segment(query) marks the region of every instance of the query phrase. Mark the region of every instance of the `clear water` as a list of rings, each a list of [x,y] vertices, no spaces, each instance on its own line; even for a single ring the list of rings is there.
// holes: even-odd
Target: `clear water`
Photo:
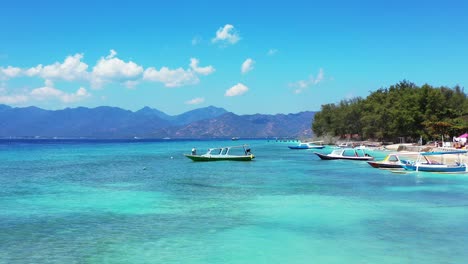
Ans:
[[[287,145],[264,140],[250,141],[163,141],[159,142],[89,141],[0,141],[0,263],[301,263],[468,263],[468,175],[448,175],[425,173],[398,174],[372,168],[366,162],[350,161],[321,161],[309,150],[289,150]],[[225,162],[195,163],[184,157],[195,146],[199,152],[206,148],[248,143],[257,157],[254,162]],[[382,158],[384,153],[373,153]]]

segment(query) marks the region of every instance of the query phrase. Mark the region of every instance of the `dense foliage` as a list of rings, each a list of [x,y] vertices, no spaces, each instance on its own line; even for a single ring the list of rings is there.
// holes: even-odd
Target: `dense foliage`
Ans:
[[[388,88],[382,88],[372,92],[365,100],[360,97],[348,100],[343,100],[337,104],[330,104],[322,105],[320,112],[316,113],[312,127],[314,133],[318,136],[329,135],[343,137],[353,136],[363,139],[398,142],[402,138],[407,142],[417,142],[421,137],[426,140],[440,140],[441,136],[448,137],[457,136],[468,131],[468,98],[463,89],[458,86],[453,88],[443,87],[433,87],[427,84],[419,87],[410,82],[403,81]]]

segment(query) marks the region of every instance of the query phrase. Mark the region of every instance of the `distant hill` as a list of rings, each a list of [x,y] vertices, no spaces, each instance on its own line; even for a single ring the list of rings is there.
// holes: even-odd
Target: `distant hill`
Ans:
[[[0,105],[0,137],[56,137],[75,138],[79,137],[98,138],[131,138],[135,137],[154,138],[170,137],[175,138],[210,138],[217,137],[221,138],[232,137],[254,138],[283,136],[298,137],[310,137],[312,133],[310,129],[315,112],[302,112],[297,114],[257,115],[237,115],[222,108],[211,106],[190,111],[174,116],[168,115],[161,111],[149,107],[145,107],[135,112],[115,107],[104,106],[93,108],[80,107],[76,108],[68,108],[61,110],[46,110],[35,107],[14,108],[6,105]]]
[[[283,115],[285,114],[269,115],[256,114],[254,115],[238,115],[231,113],[227,113],[218,117],[212,118],[190,123],[184,126],[165,128],[154,133],[150,136],[157,137],[163,137],[168,136],[173,137],[196,138],[231,137],[233,136],[245,138],[284,137],[311,137],[312,133],[310,128],[312,120],[314,116],[315,112],[300,112],[302,113]]]

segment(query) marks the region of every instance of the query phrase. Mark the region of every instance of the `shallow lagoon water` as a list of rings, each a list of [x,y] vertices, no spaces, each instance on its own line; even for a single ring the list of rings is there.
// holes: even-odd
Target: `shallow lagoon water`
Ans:
[[[50,141],[0,141],[0,263],[464,263],[468,261],[468,251],[464,249],[468,242],[468,175],[451,175],[424,173],[397,174],[372,168],[364,161],[322,161],[309,150],[289,150],[287,144],[264,140],[236,141]],[[181,155],[196,147],[200,153],[209,147],[248,143],[257,158],[251,162],[223,162],[195,163]],[[375,152],[376,157],[382,158],[386,154]]]

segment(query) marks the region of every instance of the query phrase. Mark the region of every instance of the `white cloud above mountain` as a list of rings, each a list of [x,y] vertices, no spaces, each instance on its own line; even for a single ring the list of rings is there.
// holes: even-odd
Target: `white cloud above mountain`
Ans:
[[[144,72],[143,76],[143,80],[148,81],[157,82],[161,82],[167,87],[178,87],[188,85],[193,85],[199,83],[199,78],[197,74],[204,75],[208,75],[214,72],[215,70],[213,66],[199,67],[199,60],[195,58],[191,58],[190,62],[189,69],[178,68],[176,69],[170,69],[167,67],[162,67],[159,71],[154,67],[147,68]]]
[[[63,103],[71,103],[83,100],[91,96],[91,94],[82,86],[73,93],[68,93],[58,89],[54,88],[54,83],[50,80],[46,80],[44,86],[39,88],[36,88],[30,91],[24,91],[20,93],[16,94],[0,94],[0,103],[9,104],[18,104],[30,102],[34,101],[57,100]]]
[[[54,88],[53,84],[50,80],[46,80],[45,86],[39,88],[33,89],[30,93],[30,98],[33,100],[44,100],[55,99],[60,101],[64,103],[70,103],[82,100],[90,96],[88,92],[84,87],[80,87],[76,92],[72,93],[67,93],[61,90]]]
[[[185,104],[191,105],[195,105],[200,104],[205,102],[205,99],[201,97],[196,97],[198,98],[194,98],[185,102]]]
[[[117,53],[115,50],[110,50],[110,54],[106,57],[102,57],[93,68],[91,75],[91,82],[94,88],[100,88],[104,84],[108,82],[119,81],[123,81],[140,77],[143,72],[143,67],[131,61],[126,62],[116,57]]]
[[[84,56],[80,53],[68,56],[61,62],[57,62],[47,65],[39,64],[35,66],[27,68],[22,68],[11,66],[0,67],[0,77],[1,85],[5,87],[10,79],[19,78],[39,78],[44,80],[45,86],[16,94],[0,92],[0,102],[14,104],[37,100],[58,100],[65,103],[70,103],[85,99],[90,96],[89,92],[83,87],[83,83],[89,83],[92,88],[102,88],[107,84],[116,83],[129,89],[134,89],[143,82],[158,82],[162,83],[167,87],[177,87],[196,84],[200,82],[199,77],[209,75],[215,73],[215,68],[211,65],[201,66],[198,58],[190,58],[190,63],[186,69],[179,67],[174,69],[164,66],[158,69],[155,67],[150,67],[146,68],[132,61],[124,60],[117,57],[117,52],[111,48],[108,55],[101,57],[91,69],[83,60]],[[61,83],[66,82],[77,83],[80,87],[75,93],[67,93],[53,86],[56,81]]]
[[[24,103],[28,101],[28,97],[25,95],[19,94],[15,94],[17,95],[0,95],[0,104],[10,104],[12,105]]]
[[[190,68],[195,72],[202,75],[207,75],[212,74],[215,70],[216,69],[212,66],[200,67],[198,66],[199,62],[199,60],[195,58],[191,58],[190,61]]]
[[[87,72],[88,66],[86,63],[82,62],[83,54],[78,54],[67,56],[65,60],[61,64],[60,62],[56,62],[52,64],[44,66],[40,64],[34,67],[24,70],[25,75],[32,77],[34,76],[38,76],[44,79],[55,80],[62,80],[69,81],[82,80],[87,79],[89,73]]]
[[[225,92],[225,96],[229,97],[238,96],[239,96],[247,92],[249,89],[248,87],[241,83],[238,83],[230,88]]]
[[[167,67],[163,67],[159,70],[153,67],[150,67],[144,71],[143,80],[148,81],[165,83],[163,84],[167,87],[178,87],[186,85],[191,85],[199,83],[199,79],[195,73],[190,70],[186,70],[182,68],[173,69],[173,70]]]

